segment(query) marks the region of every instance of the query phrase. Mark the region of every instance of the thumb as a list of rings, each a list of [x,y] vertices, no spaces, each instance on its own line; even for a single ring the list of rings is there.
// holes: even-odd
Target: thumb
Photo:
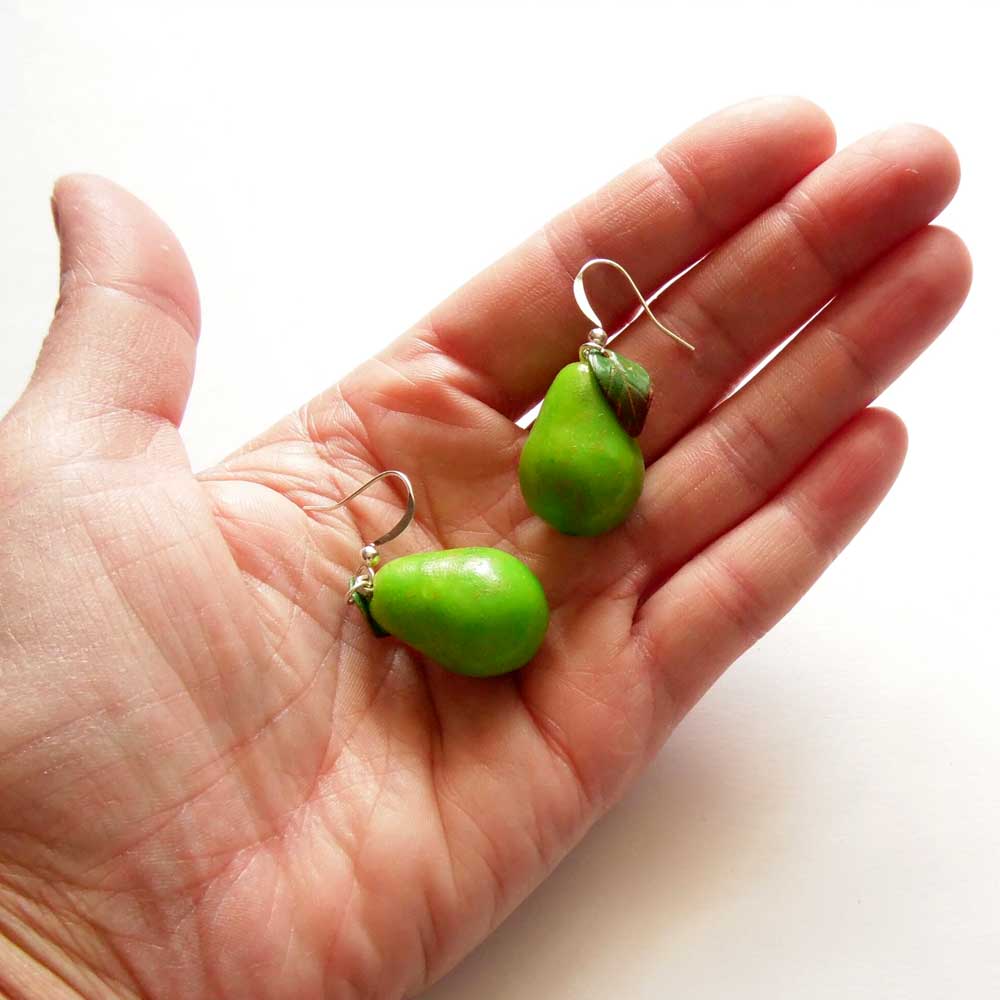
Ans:
[[[60,292],[54,320],[41,352],[30,386],[70,419],[88,420],[97,412],[129,413],[179,424],[191,386],[200,316],[197,289],[187,258],[174,234],[145,204],[114,183],[101,177],[80,174],[63,177],[56,183],[51,204],[61,250]]]

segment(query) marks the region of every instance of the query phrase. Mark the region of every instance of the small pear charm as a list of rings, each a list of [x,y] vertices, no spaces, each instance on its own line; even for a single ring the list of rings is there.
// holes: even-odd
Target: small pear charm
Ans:
[[[582,312],[597,325],[580,351],[580,361],[564,367],[554,379],[524,446],[519,465],[520,487],[529,508],[559,531],[569,535],[595,536],[616,528],[629,516],[641,493],[644,479],[644,459],[635,438],[640,434],[653,396],[649,375],[641,365],[606,348],[608,338],[586,296],[582,276],[591,265],[607,264],[624,274],[653,323],[692,352],[694,347],[658,322],[628,272],[614,261],[599,258],[584,263],[574,282],[574,294]]]
[[[380,562],[378,546],[396,538],[410,524],[416,508],[411,482],[401,471],[386,470],[334,505],[307,506],[306,510],[335,510],[385,477],[396,477],[407,489],[407,507],[402,517],[390,531],[361,548],[362,564],[350,582],[346,600],[361,610],[376,636],[394,636],[449,670],[469,676],[484,677],[508,673],[530,662],[543,642],[549,619],[548,605],[541,583],[524,563],[508,553],[488,547],[460,548],[399,557],[376,570]]]
[[[386,563],[379,571],[369,607],[372,618],[381,628],[451,671],[472,676],[492,676],[516,670],[532,659],[544,639],[550,614],[543,589],[534,574],[514,556],[493,548],[469,547],[403,556]]]
[[[530,509],[559,531],[571,535],[595,536],[617,527],[628,517],[641,493],[644,477],[644,460],[636,440],[625,432],[600,388],[589,364],[584,361],[565,366],[554,379],[523,449],[519,469],[521,490]]]

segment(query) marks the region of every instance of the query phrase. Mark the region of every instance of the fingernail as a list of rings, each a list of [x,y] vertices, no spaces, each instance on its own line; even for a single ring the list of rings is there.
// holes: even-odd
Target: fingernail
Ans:
[[[57,236],[61,239],[59,212],[58,206],[54,193],[50,198],[50,204],[54,226]]]

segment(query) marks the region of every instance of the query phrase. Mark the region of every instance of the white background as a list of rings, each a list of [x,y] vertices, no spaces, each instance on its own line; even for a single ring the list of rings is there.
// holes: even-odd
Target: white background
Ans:
[[[1000,995],[1000,686],[997,514],[998,243],[997,34],[988,3],[651,5],[621,3],[400,5],[10,3],[0,2],[0,410],[14,399],[27,376],[55,298],[57,266],[47,198],[54,177],[77,168],[105,173],[147,199],[173,226],[191,256],[203,295],[204,333],[185,433],[196,466],[211,461],[331,382],[553,214],[712,109],[760,93],[798,92],[827,107],[844,142],[901,119],[924,121],[948,133],[964,159],[965,185],[943,220],[966,236],[978,276],[968,306],[948,333],[884,399],[911,427],[910,459],[892,496],[853,546],[798,608],[723,679],[676,734],[643,781],[501,930],[428,995],[434,999],[588,1000],[592,998],[980,998]]]

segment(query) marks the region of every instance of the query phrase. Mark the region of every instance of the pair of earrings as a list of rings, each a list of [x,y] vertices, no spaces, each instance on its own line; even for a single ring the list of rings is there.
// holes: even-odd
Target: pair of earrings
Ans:
[[[511,672],[528,663],[542,644],[550,615],[543,588],[531,570],[515,557],[495,548],[469,547],[397,557],[377,572],[380,546],[398,537],[412,521],[416,504],[410,479],[398,470],[386,470],[336,504],[304,507],[312,511],[334,511],[389,476],[403,483],[408,497],[404,514],[392,529],[361,548],[361,565],[348,586],[347,601],[359,607],[376,636],[393,635],[449,670],[471,676],[491,676]],[[552,383],[522,451],[519,467],[521,489],[529,508],[562,533],[594,537],[624,522],[640,497],[644,476],[644,459],[635,439],[641,431],[653,396],[650,376],[639,364],[607,348],[608,336],[587,297],[583,281],[586,271],[596,265],[610,266],[624,275],[649,318],[662,331],[692,352],[694,346],[659,323],[632,277],[618,262],[598,257],[583,264],[574,281],[574,296],[583,314],[595,324],[575,361],[561,370]]]

